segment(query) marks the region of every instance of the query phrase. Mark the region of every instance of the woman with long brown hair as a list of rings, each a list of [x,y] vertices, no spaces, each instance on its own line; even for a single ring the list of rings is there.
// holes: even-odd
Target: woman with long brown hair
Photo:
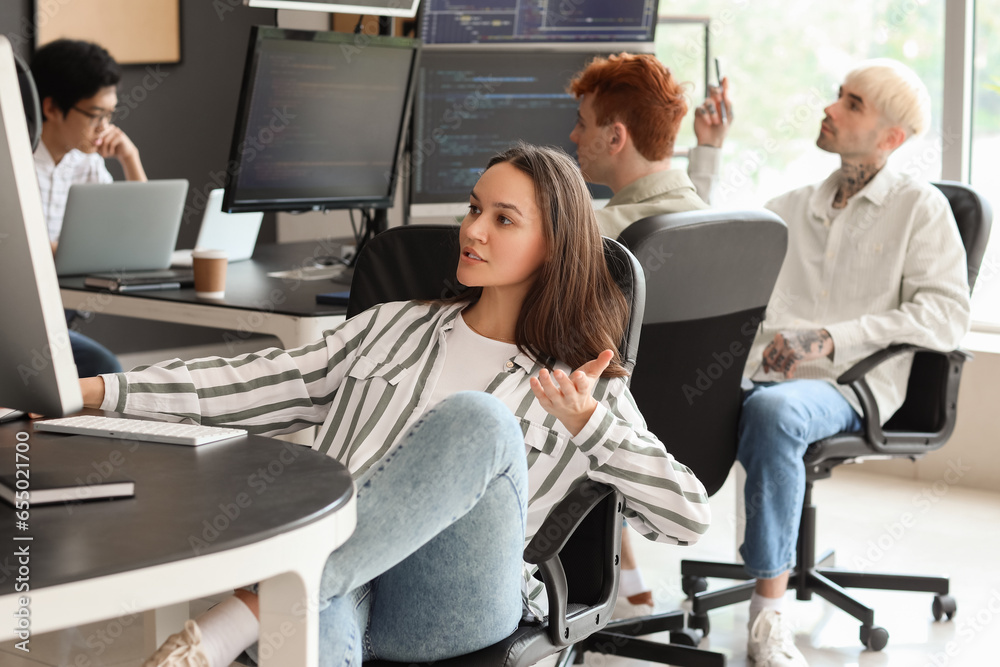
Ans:
[[[469,211],[461,225],[458,280],[472,289],[450,301],[386,303],[358,315],[313,344],[290,351],[269,350],[235,359],[176,360],[129,373],[82,380],[86,404],[131,413],[236,426],[269,436],[319,424],[315,447],[346,464],[357,488],[357,531],[326,562],[319,601],[321,665],[355,665],[374,657],[404,662],[438,660],[471,652],[501,640],[515,629],[524,609],[543,617],[544,594],[520,555],[550,509],[585,477],[617,487],[626,497],[625,517],[650,540],[691,544],[707,529],[709,510],[702,485],[646,428],[628,391],[616,351],[626,317],[626,302],[609,274],[589,196],[575,163],[560,150],[521,145],[494,157],[470,194]],[[166,642],[145,665],[225,665],[257,638],[256,595],[239,590]]]

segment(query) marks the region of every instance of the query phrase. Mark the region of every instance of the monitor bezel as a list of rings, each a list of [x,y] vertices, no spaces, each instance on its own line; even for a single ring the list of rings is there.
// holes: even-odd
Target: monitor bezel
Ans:
[[[0,36],[0,159],[5,162],[3,170],[11,175],[0,182],[0,205],[3,209],[0,219],[0,245],[4,247],[0,269],[0,280],[6,284],[5,297],[0,299],[5,317],[3,350],[0,354],[0,405],[54,417],[78,412],[84,405],[68,332],[51,246],[49,242],[13,49],[6,37]]]
[[[320,12],[402,17],[400,18],[413,18],[417,13],[421,0],[387,0],[385,7],[357,5],[346,2],[326,2],[322,0],[315,2],[310,2],[299,0],[246,0],[248,7],[296,10]]]
[[[392,207],[400,178],[399,169],[413,106],[416,74],[419,68],[422,42],[418,39],[325,31],[297,30],[258,25],[252,26],[237,108],[237,116],[227,164],[224,189],[223,210],[229,213],[252,212],[299,212],[369,208],[384,209]],[[397,131],[393,163],[386,193],[377,196],[359,197],[292,197],[285,199],[271,198],[263,200],[236,199],[235,171],[240,163],[240,148],[246,133],[250,112],[251,85],[256,74],[261,44],[266,40],[294,40],[331,43],[356,48],[384,47],[411,51],[411,56],[403,109]]]

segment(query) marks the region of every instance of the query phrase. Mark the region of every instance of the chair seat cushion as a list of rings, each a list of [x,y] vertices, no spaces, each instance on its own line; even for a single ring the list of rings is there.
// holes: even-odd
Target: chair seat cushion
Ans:
[[[518,629],[502,641],[473,653],[430,663],[403,663],[381,660],[364,662],[365,667],[398,667],[402,665],[413,667],[526,667],[560,651],[566,647],[556,647],[550,641],[547,634],[547,624],[535,622],[522,622]],[[569,604],[568,613],[584,608],[584,605]]]
[[[809,445],[803,458],[806,466],[814,465],[832,459],[840,460],[866,456],[872,456],[876,454],[864,439],[864,433],[842,433],[814,442]]]

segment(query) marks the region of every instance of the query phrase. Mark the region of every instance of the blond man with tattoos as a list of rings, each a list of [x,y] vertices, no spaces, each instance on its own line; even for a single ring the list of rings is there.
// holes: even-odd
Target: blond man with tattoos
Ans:
[[[909,343],[945,351],[956,347],[969,327],[970,313],[965,252],[947,200],[935,187],[904,174],[887,164],[890,155],[911,136],[922,134],[929,124],[930,98],[924,85],[910,69],[890,59],[865,62],[848,74],[835,101],[826,108],[816,145],[841,157],[841,167],[821,183],[790,192],[767,203],[789,226],[789,247],[764,322],[752,348],[745,371],[754,386],[745,396],[739,429],[739,459],[746,470],[747,530],[741,550],[748,574],[757,580],[750,610],[748,654],[757,667],[807,665],[780,610],[794,558],[805,484],[804,453],[809,443],[842,431],[860,430],[859,406],[850,390],[836,385],[836,378],[860,359],[892,343]],[[868,376],[883,420],[887,420],[904,400],[911,357],[885,363]]]

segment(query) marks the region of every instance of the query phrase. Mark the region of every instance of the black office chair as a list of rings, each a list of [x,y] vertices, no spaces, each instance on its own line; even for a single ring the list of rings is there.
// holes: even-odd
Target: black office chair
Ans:
[[[524,552],[526,562],[538,564],[547,592],[550,613],[547,622],[525,622],[506,640],[477,652],[433,663],[437,667],[509,667],[533,665],[546,658],[563,665],[571,664],[577,653],[573,646],[604,626],[610,617],[617,596],[623,502],[619,492],[587,480],[554,508]],[[374,237],[360,253],[352,282],[348,317],[379,303],[393,300],[432,299],[457,295],[464,289],[455,279],[459,250],[458,227],[422,225],[392,228]],[[631,318],[620,351],[627,368],[633,368],[645,295],[642,273],[634,257],[617,242],[605,238],[605,250],[609,267],[630,304]],[[400,664],[387,661],[366,662],[367,667],[387,667]]]
[[[741,379],[745,361],[780,270],[787,243],[787,226],[769,210],[751,211],[696,211],[655,216],[632,223],[618,239],[637,256],[645,275],[647,296],[637,363],[629,387],[648,425],[678,460],[691,467],[711,495],[719,491],[735,461],[737,424],[742,401]],[[584,650],[665,664],[699,667],[725,664],[723,655],[694,648],[698,638],[684,631],[684,614],[681,610],[649,616],[611,621],[605,629],[582,642]],[[670,644],[641,639],[637,636],[670,631]]]
[[[907,458],[916,460],[944,445],[955,427],[958,389],[963,363],[972,356],[961,349],[944,353],[903,344],[890,346],[862,360],[838,378],[838,383],[852,386],[862,406],[863,432],[842,433],[811,444],[805,454],[806,488],[794,570],[788,585],[796,590],[799,600],[809,600],[814,592],[861,621],[860,640],[869,649],[879,651],[888,643],[888,631],[874,624],[874,611],[847,593],[844,587],[935,593],[932,610],[935,620],[953,617],[957,602],[949,595],[948,578],[851,571],[821,566],[835,558],[832,549],[816,558],[816,510],[811,498],[814,481],[829,477],[834,467],[873,458]],[[682,561],[683,588],[692,600],[692,611],[687,624],[707,634],[710,628],[707,611],[750,599],[754,586],[753,580],[708,593],[705,577],[748,579],[742,564]],[[950,201],[967,254],[970,291],[974,286],[987,243],[992,219],[991,206],[979,193],[962,183],[935,183]],[[903,406],[881,427],[877,405],[865,378],[867,373],[890,358],[915,352]]]

